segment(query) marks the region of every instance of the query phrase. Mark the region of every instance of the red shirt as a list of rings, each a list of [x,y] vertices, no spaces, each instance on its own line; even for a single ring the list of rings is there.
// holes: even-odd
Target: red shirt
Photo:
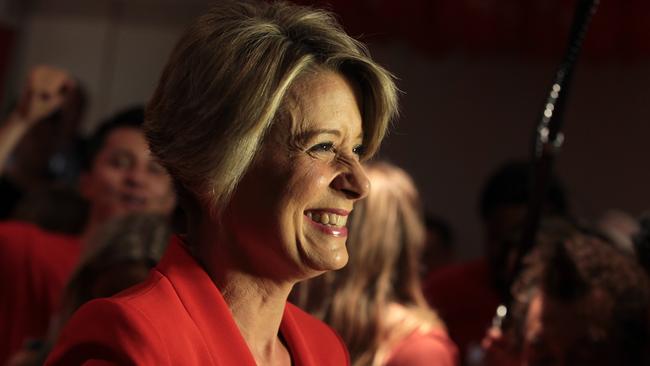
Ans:
[[[57,309],[60,295],[78,261],[81,246],[79,238],[46,232],[31,224],[18,222],[1,222],[0,227],[0,365],[5,364],[10,356],[21,348],[27,338],[43,338],[47,330],[50,318]]]
[[[414,332],[396,345],[391,352],[385,366],[454,366],[458,365],[458,350],[454,344],[443,329],[434,329],[425,333],[418,331]]]
[[[429,275],[424,284],[424,293],[431,306],[436,310],[446,325],[450,336],[459,348],[461,359],[465,359],[470,346],[478,347],[491,323],[500,302],[499,295],[492,285],[488,262],[482,258],[473,262],[445,267],[435,271]]]
[[[145,282],[110,298],[91,301],[82,307],[65,327],[46,365],[104,365],[109,364],[132,365],[221,365],[254,366],[256,363],[221,294],[207,274],[189,254],[178,238],[174,238],[161,261]],[[280,329],[295,366],[349,365],[349,357],[342,341],[331,328],[287,302]]]

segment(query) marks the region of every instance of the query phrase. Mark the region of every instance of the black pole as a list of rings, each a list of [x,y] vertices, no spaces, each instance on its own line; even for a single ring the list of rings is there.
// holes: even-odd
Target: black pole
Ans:
[[[516,250],[515,258],[509,269],[509,280],[506,297],[506,303],[510,302],[510,287],[521,269],[523,259],[531,250],[534,246],[547,194],[548,183],[552,175],[554,161],[565,139],[561,131],[564,124],[564,111],[571,81],[578,56],[591,19],[597,8],[599,0],[578,0],[570,33],[567,50],[556,72],[554,81],[545,101],[542,116],[534,131],[534,141],[532,154],[531,175],[531,189],[527,213],[525,218],[521,240]]]

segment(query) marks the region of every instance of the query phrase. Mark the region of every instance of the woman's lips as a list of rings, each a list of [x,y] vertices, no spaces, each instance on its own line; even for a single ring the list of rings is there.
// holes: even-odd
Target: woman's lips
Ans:
[[[337,237],[347,237],[348,233],[348,228],[344,226],[338,227],[340,226],[335,226],[327,225],[319,223],[307,218],[307,219],[312,226],[324,233],[330,235]]]
[[[121,200],[124,205],[128,208],[134,210],[143,209],[148,206],[147,205],[147,199],[144,197],[136,195],[128,194],[125,194],[121,195]]]
[[[334,209],[328,209],[324,210],[309,210],[304,213],[306,217],[312,225],[323,233],[337,237],[347,237],[348,231],[346,226],[349,211]]]

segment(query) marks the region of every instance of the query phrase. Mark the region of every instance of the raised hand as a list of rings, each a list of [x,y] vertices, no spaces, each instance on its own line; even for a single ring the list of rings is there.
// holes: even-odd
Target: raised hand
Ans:
[[[60,108],[68,97],[76,87],[76,83],[69,73],[64,70],[45,65],[35,67],[31,70],[26,84],[23,90],[15,112],[20,120],[30,126],[46,118]]]
[[[74,94],[77,84],[67,71],[50,66],[36,66],[30,72],[16,107],[0,126],[0,175],[5,172],[6,164],[9,156],[26,134],[40,121],[44,120],[59,109],[64,107],[64,103]]]

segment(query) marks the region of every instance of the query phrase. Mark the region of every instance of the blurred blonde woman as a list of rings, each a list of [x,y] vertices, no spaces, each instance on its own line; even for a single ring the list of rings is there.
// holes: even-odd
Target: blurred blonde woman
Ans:
[[[349,264],[343,269],[309,281],[300,288],[296,300],[313,313],[324,319],[339,332],[349,348],[353,365],[412,365],[454,365],[458,364],[456,347],[448,337],[444,326],[433,310],[428,307],[423,297],[418,271],[418,259],[425,241],[425,231],[418,192],[411,178],[401,169],[385,162],[377,162],[366,166],[366,171],[372,185],[367,198],[358,203],[350,219],[348,244]]]

